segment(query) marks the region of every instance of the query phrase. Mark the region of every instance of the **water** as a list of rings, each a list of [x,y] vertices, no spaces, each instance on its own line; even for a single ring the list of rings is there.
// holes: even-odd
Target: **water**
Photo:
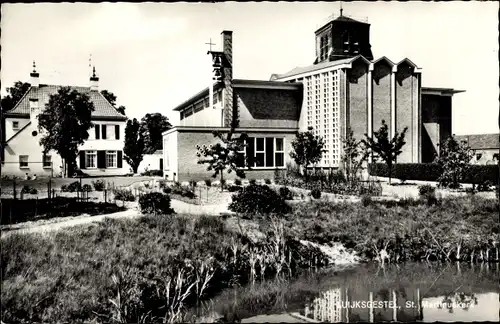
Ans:
[[[499,282],[499,264],[472,265],[468,264],[445,264],[409,263],[404,265],[387,265],[383,268],[376,264],[366,264],[342,270],[323,270],[319,272],[309,272],[291,280],[273,280],[225,291],[205,305],[205,314],[211,312],[213,317],[226,321],[246,323],[255,322],[268,323],[289,322],[303,323],[326,322],[373,322],[396,321],[404,322],[465,321],[492,321],[496,322],[500,321]]]

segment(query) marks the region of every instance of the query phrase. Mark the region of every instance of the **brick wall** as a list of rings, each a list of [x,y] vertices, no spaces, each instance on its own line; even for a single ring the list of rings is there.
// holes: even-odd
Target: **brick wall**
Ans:
[[[212,179],[213,171],[206,171],[207,165],[197,164],[199,159],[196,155],[197,150],[195,145],[208,145],[217,143],[218,139],[214,137],[210,130],[205,131],[184,131],[178,132],[178,172],[177,181],[191,181],[189,180],[201,181],[207,179]],[[291,149],[291,141],[295,138],[295,134],[292,130],[288,132],[278,133],[248,132],[247,135],[251,137],[285,137],[285,165],[290,159],[289,153]],[[266,178],[273,179],[274,175],[274,169],[255,169],[245,171],[247,179],[264,179]],[[233,179],[238,178],[234,172],[229,174],[225,171],[224,176],[225,179]]]
[[[412,74],[409,65],[405,64],[399,66],[396,75],[396,131],[402,132],[405,127],[408,127],[405,137],[406,144],[402,147],[402,153],[398,156],[397,161],[399,163],[408,163],[415,162],[413,149],[414,143],[414,136],[417,135],[414,128],[414,123],[418,122],[414,118],[414,100],[413,96],[417,95],[414,91],[414,87],[416,79]]]
[[[353,133],[354,137],[359,140],[364,138],[364,134],[368,132],[367,125],[367,117],[368,109],[367,92],[368,66],[360,61],[354,63],[352,69],[349,69],[347,73],[347,82],[348,86],[347,89],[348,107],[347,118],[348,124]]]
[[[290,90],[264,89],[248,88],[240,88],[235,89],[236,103],[240,120],[239,127],[282,127],[297,128],[302,102],[301,98],[302,96],[301,90],[294,91]]]
[[[389,127],[389,135],[391,131],[391,97],[391,67],[386,62],[382,61],[375,65],[372,74],[372,98],[373,116],[372,123],[373,131],[377,131],[380,127],[383,119]]]

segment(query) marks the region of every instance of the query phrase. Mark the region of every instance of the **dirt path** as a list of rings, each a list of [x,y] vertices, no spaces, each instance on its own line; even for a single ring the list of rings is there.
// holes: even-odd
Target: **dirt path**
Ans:
[[[13,233],[42,233],[57,230],[64,228],[98,222],[102,221],[106,218],[114,219],[129,218],[136,218],[142,216],[138,209],[137,203],[126,203],[127,210],[120,212],[109,214],[92,216],[85,214],[73,217],[63,217],[37,221],[33,222],[26,222],[13,225],[8,228],[8,230],[1,232],[1,238],[5,238]],[[223,204],[217,205],[195,205],[172,199],[171,202],[171,207],[175,210],[177,214],[208,215],[219,215],[222,213],[228,213],[227,205]]]

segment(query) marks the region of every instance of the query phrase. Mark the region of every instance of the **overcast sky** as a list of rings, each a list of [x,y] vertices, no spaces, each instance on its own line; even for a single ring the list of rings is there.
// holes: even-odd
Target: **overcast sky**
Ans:
[[[314,60],[314,32],[330,15],[339,13],[339,2],[295,3],[232,3],[163,3],[110,3],[12,4],[2,5],[1,36],[1,91],[18,80],[29,82],[32,60],[36,61],[41,83],[67,85],[88,85],[90,53],[100,79],[100,89],[106,89],[117,95],[119,105],[126,105],[128,117],[141,117],[148,112],[160,112],[170,117],[174,123],[178,117],[170,110],[207,86],[211,68],[206,45],[210,38],[218,50],[222,30],[233,30],[233,57],[235,78],[268,80],[272,73],[283,73],[297,66],[311,65]],[[455,134],[493,133],[498,131],[499,92],[498,37],[498,3],[492,2],[408,2],[343,2],[344,14],[358,18],[367,18],[371,26],[371,44],[375,58],[386,56],[396,63],[406,56],[423,69],[423,87],[449,87],[468,91],[454,96],[453,129]]]

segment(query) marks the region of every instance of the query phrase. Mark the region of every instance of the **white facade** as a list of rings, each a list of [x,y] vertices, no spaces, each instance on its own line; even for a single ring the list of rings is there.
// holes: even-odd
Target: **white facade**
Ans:
[[[180,112],[180,122],[178,126],[193,126],[216,127],[222,127],[223,121],[223,90],[221,89],[213,93],[213,108],[210,109],[209,97],[208,95],[198,100],[187,108]]]
[[[156,153],[152,154],[147,154],[143,156],[143,159],[140,164],[137,171],[140,174],[146,171],[159,170],[161,170],[161,162],[160,162],[163,158],[163,153]]]
[[[178,173],[178,133],[175,129],[166,132],[163,136],[163,164],[164,178],[169,180],[176,181]]]

